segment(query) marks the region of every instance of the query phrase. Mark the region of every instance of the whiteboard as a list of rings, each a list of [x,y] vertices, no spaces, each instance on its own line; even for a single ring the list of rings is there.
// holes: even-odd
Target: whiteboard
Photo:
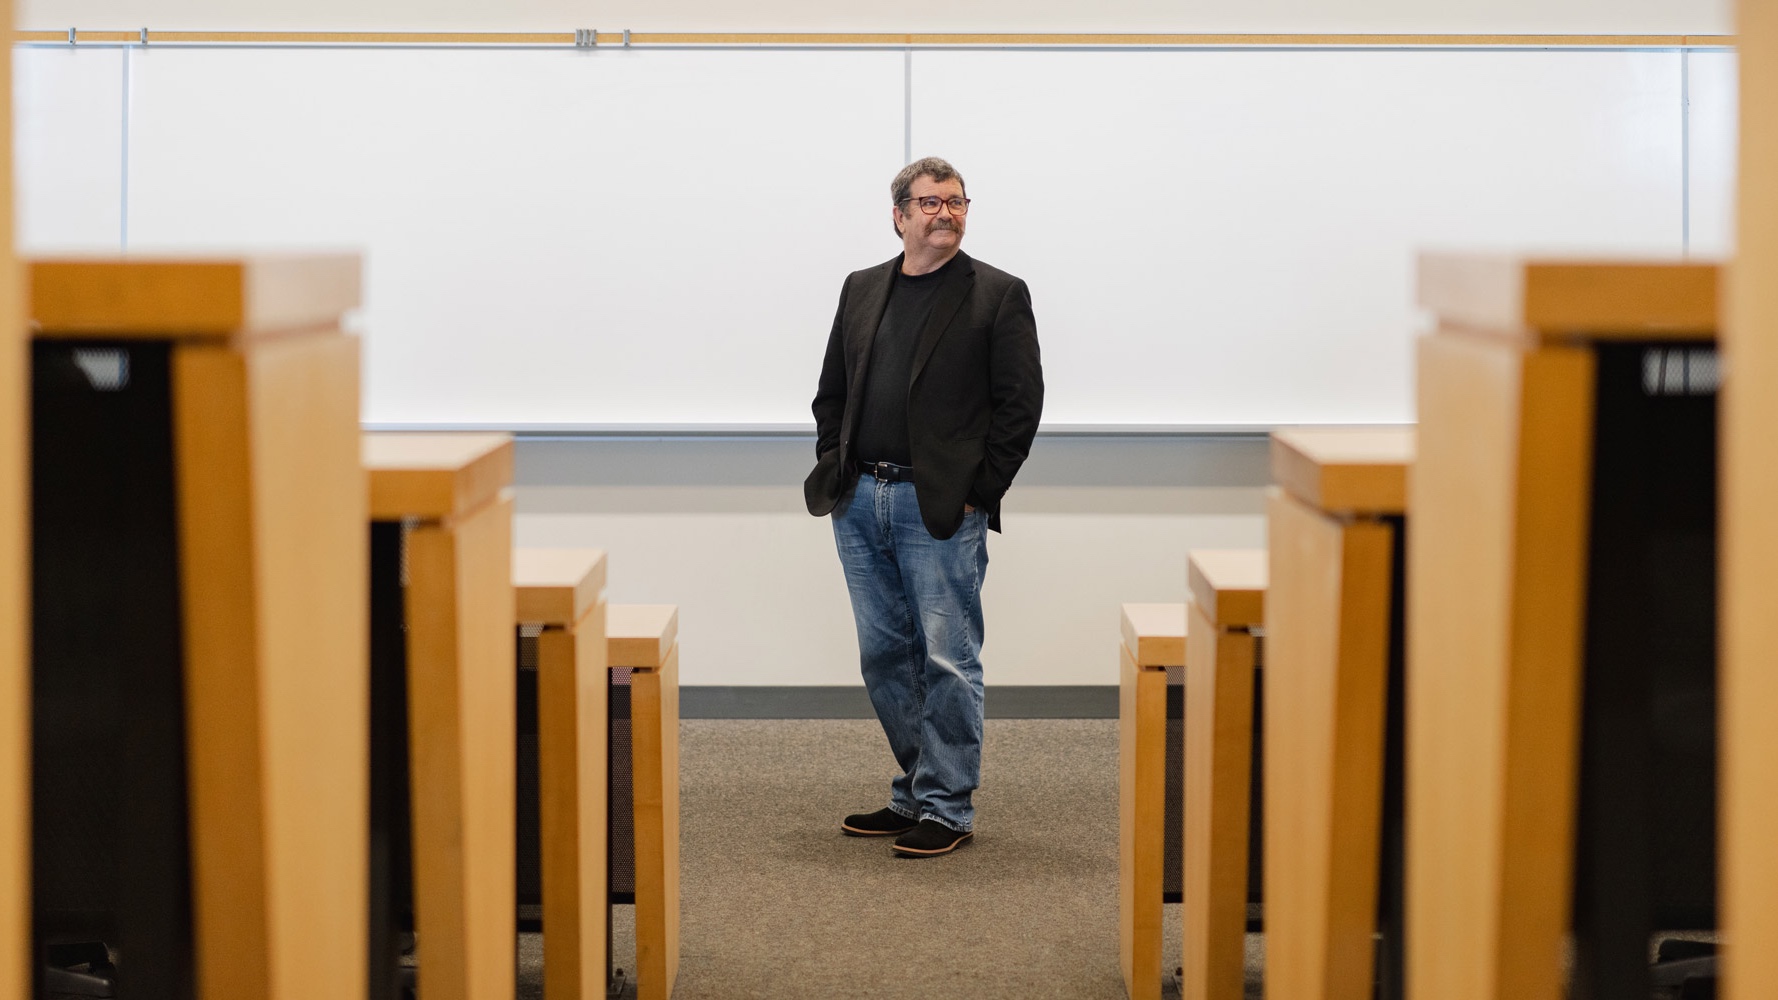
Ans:
[[[132,250],[361,249],[366,253],[366,421],[375,425],[587,429],[803,427],[843,274],[898,252],[888,217],[887,182],[908,155],[943,154],[965,173],[974,202],[965,249],[1029,280],[1046,363],[1046,426],[1115,429],[1411,420],[1411,338],[1425,323],[1412,304],[1413,258],[1422,246],[1680,253],[1688,198],[1684,60],[1678,50],[1351,50],[1317,49],[1038,50],[177,48],[130,51],[126,155],[25,133],[27,117],[100,138],[124,119],[119,107],[88,107],[117,77],[117,51],[79,53],[90,74],[21,94],[21,163],[113,163]],[[1732,90],[1708,86],[1706,53],[1692,53],[1690,203],[1730,197],[1700,146],[1709,113],[1732,125]],[[62,173],[21,169],[21,204],[52,196]]]
[[[1419,327],[1412,284],[1416,250],[1425,247],[1578,247],[1678,254],[1682,227],[1679,57],[1671,52],[1391,52],[922,52],[915,55],[913,136],[916,152],[945,150],[965,172],[975,198],[969,249],[1030,281],[1051,385],[1045,418],[1060,423],[1186,424],[1411,421],[1411,340]]]
[[[21,254],[39,254],[74,251],[115,252],[121,248],[124,50],[20,47],[13,52],[14,111],[15,237]]]

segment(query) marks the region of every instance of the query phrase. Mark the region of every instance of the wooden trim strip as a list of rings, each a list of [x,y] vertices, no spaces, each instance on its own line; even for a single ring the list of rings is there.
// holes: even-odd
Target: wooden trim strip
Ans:
[[[1734,35],[1390,34],[992,33],[823,33],[630,32],[629,46],[755,46],[1086,47],[1215,47],[1234,46],[1369,47],[1481,47],[1646,48],[1734,46]],[[337,32],[311,31],[148,31],[148,44],[387,45],[574,45],[576,32]],[[75,30],[75,43],[141,43],[144,31]],[[68,30],[32,30],[15,32],[15,43],[68,43]],[[624,46],[623,32],[598,31],[597,46]]]

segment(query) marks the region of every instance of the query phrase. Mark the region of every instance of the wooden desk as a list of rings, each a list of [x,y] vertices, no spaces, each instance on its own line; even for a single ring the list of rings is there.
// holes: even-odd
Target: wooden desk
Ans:
[[[677,605],[611,605],[607,621],[608,659],[614,688],[626,694],[631,739],[629,749],[631,785],[638,1000],[668,1000],[675,984],[680,952],[679,863],[679,718]]]
[[[1372,996],[1374,931],[1391,923],[1391,906],[1379,907],[1379,874],[1383,875],[1384,898],[1399,864],[1390,835],[1400,829],[1383,818],[1392,805],[1386,764],[1400,762],[1387,743],[1392,681],[1399,681],[1399,582],[1406,472],[1415,448],[1412,428],[1308,428],[1275,431],[1272,437],[1273,488],[1268,501],[1269,581],[1266,603],[1267,678],[1264,686],[1266,993],[1296,1000],[1368,1000]],[[1385,997],[1401,995],[1390,981],[1400,942],[1397,934],[1382,969]]]
[[[382,675],[373,709],[373,730],[389,739],[391,694],[404,698],[411,814],[412,895],[420,992],[430,1000],[507,1000],[514,992],[515,657],[513,635],[516,608],[512,580],[512,445],[508,436],[485,434],[366,434],[362,442],[373,526],[373,590],[391,596],[398,612],[383,600],[373,629],[384,638],[373,666]],[[393,969],[374,964],[373,999],[393,988]],[[399,873],[374,872],[382,893],[399,895]],[[373,809],[389,809],[394,798],[386,787],[373,797]],[[373,963],[391,962],[390,941],[373,949]],[[388,933],[387,915],[373,921],[373,931]]]
[[[1778,7],[1744,0],[1736,5],[1739,70],[1739,181],[1736,276],[1727,290],[1723,335],[1724,357],[1734,371],[1722,399],[1722,586],[1721,741],[1722,761],[1721,918],[1724,938],[1736,942],[1724,957],[1724,997],[1728,1000],[1753,1000],[1767,996],[1778,977],[1778,856],[1770,849],[1778,837],[1778,784],[1770,767],[1778,755],[1778,676],[1771,668],[1778,658],[1778,564],[1772,557],[1778,545],[1778,454],[1770,437],[1778,422],[1778,302],[1778,204],[1768,195],[1778,171]]]
[[[1266,550],[1191,551],[1188,555],[1188,631],[1193,638],[1186,650],[1184,821],[1184,931],[1182,995],[1188,1000],[1239,1000],[1244,994],[1244,963],[1252,828],[1256,711],[1255,695],[1269,564]]]
[[[1184,604],[1123,604],[1121,609],[1120,754],[1119,782],[1120,824],[1120,963],[1129,1000],[1158,1000],[1162,991],[1162,961],[1166,783],[1167,669],[1185,664],[1186,620]]]
[[[1618,756],[1635,782],[1652,770],[1647,727],[1633,718],[1649,710],[1649,693],[1702,671],[1710,684],[1714,582],[1712,519],[1714,487],[1714,366],[1706,356],[1716,327],[1718,272],[1710,265],[1621,263],[1427,255],[1421,261],[1420,300],[1439,317],[1439,331],[1419,344],[1420,451],[1412,483],[1410,750],[1409,986],[1413,996],[1453,999],[1563,997],[1563,941],[1570,928],[1579,817],[1587,800],[1606,818],[1623,769],[1591,766]],[[1609,854],[1609,840],[1580,853],[1599,867],[1575,917],[1575,986],[1591,981],[1601,997],[1647,995],[1648,903],[1634,900],[1650,858]],[[1673,647],[1697,636],[1665,628],[1677,603],[1704,610],[1702,649]],[[1655,548],[1644,548],[1644,504],[1671,507]],[[1708,820],[1713,777],[1707,766],[1688,781]],[[1583,685],[1583,673],[1606,666],[1612,671]],[[1660,565],[1651,586],[1643,558]]]
[[[0,824],[0,985],[0,1000],[23,1000],[30,975],[28,914],[30,905],[29,850],[29,663],[27,630],[13,627],[0,640],[0,748],[0,816],[6,817]],[[26,412],[20,404],[0,407],[0,621],[27,622],[29,602],[25,584],[28,570],[26,499],[27,495]],[[28,399],[25,329],[14,256],[11,149],[1,150],[0,217],[0,400]],[[0,59],[0,129],[11,135],[11,47]],[[14,25],[12,3],[0,0],[0,24]]]
[[[358,302],[359,262],[349,255],[234,260],[44,260],[31,265],[31,313],[40,328],[33,349],[33,460],[36,902],[40,935],[59,913],[101,918],[110,943],[120,945],[119,992],[150,996],[238,997],[297,998],[353,995],[364,983],[366,702],[365,479],[357,459],[358,343],[337,331],[339,316]]]
[[[537,830],[541,857],[545,1000],[600,1000],[605,995],[610,910],[607,898],[607,792],[608,690],[605,587],[607,558],[601,549],[517,549],[513,554],[513,574],[518,624],[541,629],[535,638],[539,811]]]

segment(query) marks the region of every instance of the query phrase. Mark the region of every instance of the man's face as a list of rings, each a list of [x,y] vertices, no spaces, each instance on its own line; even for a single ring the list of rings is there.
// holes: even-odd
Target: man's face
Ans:
[[[910,189],[911,200],[893,208],[895,219],[902,232],[905,249],[909,255],[934,252],[947,253],[955,251],[959,246],[965,230],[966,217],[953,214],[948,205],[941,205],[935,215],[926,215],[919,206],[919,200],[928,197],[936,197],[947,201],[954,197],[963,197],[963,186],[956,178],[941,182],[923,174],[914,181]]]

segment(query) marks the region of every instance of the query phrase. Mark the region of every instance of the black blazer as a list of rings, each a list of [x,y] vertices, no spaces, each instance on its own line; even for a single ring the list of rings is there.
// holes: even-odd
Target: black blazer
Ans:
[[[988,510],[991,529],[1000,530],[999,504],[1026,457],[1038,426],[1044,396],[1040,356],[1029,292],[1024,281],[959,252],[935,297],[933,308],[916,346],[908,399],[909,434],[916,492],[924,524],[935,538],[948,539],[961,527],[965,502]],[[852,274],[845,280],[812,407],[817,426],[817,464],[803,484],[810,514],[827,516],[856,483],[853,448],[859,407],[872,348],[902,256]]]

